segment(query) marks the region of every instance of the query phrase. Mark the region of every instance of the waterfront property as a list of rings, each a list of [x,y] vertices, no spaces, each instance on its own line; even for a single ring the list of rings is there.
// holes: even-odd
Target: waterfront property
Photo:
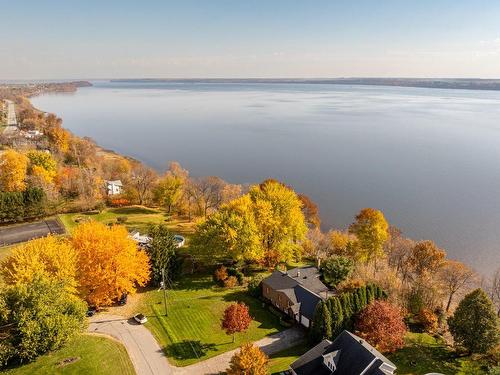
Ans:
[[[314,311],[318,302],[327,298],[331,293],[326,285],[322,283],[319,278],[320,274],[317,268],[313,266],[307,266],[305,267],[300,267],[284,272],[276,270],[268,277],[262,281],[262,295],[276,307],[302,325],[306,328],[310,326],[310,322],[313,318]]]
[[[359,337],[345,330],[332,342],[325,339],[297,359],[290,367],[293,375],[327,375],[331,374],[354,375],[364,374],[365,375],[383,375],[394,374],[396,366],[367,342]]]
[[[107,194],[110,196],[114,195],[118,195],[122,193],[123,189],[123,185],[121,181],[122,180],[108,180],[110,181],[106,181],[106,186]]]

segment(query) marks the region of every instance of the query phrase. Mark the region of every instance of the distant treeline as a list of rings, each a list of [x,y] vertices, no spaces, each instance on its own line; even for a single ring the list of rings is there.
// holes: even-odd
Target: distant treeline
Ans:
[[[119,79],[111,80],[111,82],[141,82],[145,83],[149,82],[194,83],[257,83],[280,84],[328,84],[361,85],[392,86],[426,88],[455,89],[478,90],[500,90],[500,79],[483,79],[461,78],[427,78],[423,79],[419,78],[327,78],[305,79],[224,79],[219,79]]]

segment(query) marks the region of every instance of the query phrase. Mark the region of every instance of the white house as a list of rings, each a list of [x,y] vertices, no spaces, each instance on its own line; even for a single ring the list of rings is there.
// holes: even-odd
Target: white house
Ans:
[[[122,193],[123,189],[123,185],[121,181],[122,180],[114,180],[110,181],[106,181],[107,194],[110,195],[117,195]]]

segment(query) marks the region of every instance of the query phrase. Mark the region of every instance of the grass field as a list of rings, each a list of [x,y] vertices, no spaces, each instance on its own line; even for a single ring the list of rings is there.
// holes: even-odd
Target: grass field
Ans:
[[[398,374],[413,375],[424,374],[434,372],[445,374],[456,374],[463,375],[486,374],[487,370],[484,363],[476,358],[467,357],[457,358],[452,350],[447,347],[442,340],[437,339],[425,333],[408,333],[406,340],[406,347],[387,357],[396,364]]]
[[[99,336],[81,335],[70,343],[65,347],[57,351],[41,356],[34,362],[15,368],[3,371],[2,374],[9,375],[29,375],[33,374],[40,375],[85,375],[89,374],[96,375],[134,375],[135,371],[126,351],[123,345],[113,340]],[[76,361],[65,365],[61,365],[62,360],[76,357]]]
[[[188,237],[192,234],[193,228],[193,223],[186,220],[182,220],[173,218],[169,218],[163,210],[148,208],[141,206],[129,206],[131,207],[111,208],[106,209],[99,213],[92,214],[86,213],[78,213],[62,214],[58,216],[69,233],[81,222],[87,220],[95,220],[107,224],[117,224],[117,217],[128,217],[124,224],[128,230],[137,230],[142,233],[146,232],[148,225],[166,223],[172,231],[177,234],[181,234]]]
[[[262,307],[260,301],[249,296],[243,288],[225,289],[215,286],[210,276],[185,276],[175,287],[167,292],[167,300],[168,316],[164,316],[163,291],[150,291],[143,293],[139,306],[148,317],[147,327],[151,330],[173,364],[180,366],[185,366],[239,347],[244,342],[255,341],[282,330],[278,318]],[[220,321],[224,310],[231,302],[244,301],[250,308],[250,312],[254,320],[247,332],[236,334],[236,341],[232,344],[232,337],[226,334],[220,327]]]
[[[281,372],[289,369],[290,364],[300,357],[303,354],[308,351],[312,346],[305,342],[293,347],[274,354],[270,356],[269,361],[269,374],[277,374]]]

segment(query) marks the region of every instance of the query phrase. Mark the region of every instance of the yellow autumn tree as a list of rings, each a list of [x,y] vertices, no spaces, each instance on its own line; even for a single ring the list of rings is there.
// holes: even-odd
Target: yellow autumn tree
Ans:
[[[302,209],[302,202],[293,190],[280,182],[273,180],[267,180],[262,183],[254,186],[250,189],[249,194],[253,206],[255,218],[264,252],[265,263],[272,268],[280,261],[288,261],[298,254],[300,250],[299,244],[305,237],[307,230],[305,219]]]
[[[258,229],[254,216],[252,203],[249,196],[245,195],[221,206],[219,210],[208,217],[198,224],[196,232],[190,244],[190,248],[195,252],[209,254],[212,259],[223,259],[229,257],[235,260],[258,261],[262,260],[264,253],[260,240]]]
[[[135,242],[129,238],[127,230],[122,226],[108,227],[101,223],[92,221],[79,225],[74,231],[71,241],[78,254],[78,273],[77,278],[82,296],[90,304],[98,306],[108,305],[120,298],[123,293],[134,293],[137,284],[143,287],[149,279],[149,259],[146,253],[138,248]]]
[[[7,192],[24,191],[26,187],[25,181],[27,172],[28,162],[28,158],[24,155],[14,150],[10,149],[3,152],[0,156],[0,189]]]
[[[377,259],[384,257],[384,251],[383,247],[385,243],[389,238],[389,225],[381,211],[371,208],[363,208],[355,218],[355,222],[350,225],[349,232],[353,234],[357,237],[360,250],[358,256],[360,261],[368,263],[368,262],[372,262],[376,263]]]
[[[76,293],[76,273],[77,255],[68,240],[51,236],[47,237],[33,240],[14,248],[9,256],[2,262],[0,274],[3,278],[4,282],[10,285],[25,284],[31,283],[35,277],[42,277],[62,283],[69,293]]]
[[[52,183],[57,174],[57,163],[49,152],[34,150],[27,152],[27,156],[29,160],[29,168],[28,170],[30,174],[41,179],[43,181],[47,183]]]
[[[234,354],[230,362],[230,367],[225,371],[229,375],[264,375],[268,374],[268,358],[265,354],[259,347],[255,346],[251,343],[246,343],[241,346],[240,351]]]

